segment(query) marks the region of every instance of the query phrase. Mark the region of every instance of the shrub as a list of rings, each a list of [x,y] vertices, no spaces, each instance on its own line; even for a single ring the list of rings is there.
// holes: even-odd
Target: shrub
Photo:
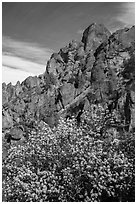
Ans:
[[[57,127],[52,129],[44,123],[37,134],[35,131],[32,132],[28,141],[25,145],[13,145],[9,151],[8,156],[3,163],[3,201],[15,202],[26,202],[31,201],[35,202],[39,201],[44,202],[50,201],[63,202],[74,202],[117,201],[134,201],[134,192],[135,188],[134,181],[135,177],[134,166],[134,136],[128,133],[123,140],[122,136],[122,140],[119,132],[114,135],[113,131],[108,131],[106,137],[103,139],[98,130],[103,119],[103,110],[100,106],[99,112],[95,114],[96,119],[93,123],[93,112],[85,112],[82,119],[82,123],[80,127],[77,126],[74,118],[66,121],[61,118]]]

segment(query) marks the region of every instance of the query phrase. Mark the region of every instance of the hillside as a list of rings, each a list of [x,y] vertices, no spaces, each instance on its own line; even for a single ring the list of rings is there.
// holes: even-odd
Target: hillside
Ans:
[[[70,101],[72,105],[70,106],[75,108],[78,107],[79,103],[83,100],[85,110],[90,103],[103,103],[109,105],[110,101],[115,100],[118,102],[117,106],[122,106],[121,100],[123,104],[128,91],[134,103],[134,62],[135,38],[134,34],[135,30],[133,26],[131,29],[126,28],[118,31],[111,35],[109,31],[102,25],[91,24],[84,32],[81,42],[72,41],[69,45],[63,48],[57,53],[54,52],[47,64],[45,73],[37,77],[29,77],[20,84],[20,81],[14,86],[11,84],[2,84],[3,125],[3,129],[9,128],[13,126],[17,123],[23,123],[24,121],[37,120],[43,120],[50,125],[56,125],[58,112],[63,108],[69,105]],[[81,95],[80,100],[75,100],[80,94],[84,94],[84,96]],[[116,99],[114,95],[118,95]],[[88,87],[88,92],[86,90]]]
[[[134,144],[135,122],[135,27],[121,29],[111,34],[105,26],[101,24],[92,23],[84,32],[80,43],[74,40],[64,47],[59,50],[58,53],[53,53],[47,63],[45,72],[38,76],[26,78],[21,84],[18,80],[16,85],[2,83],[2,120],[3,142],[3,160],[4,176],[3,183],[5,191],[3,199],[6,201],[61,201],[127,201],[134,201]],[[11,178],[7,169],[10,169],[12,173],[17,171],[17,176],[25,174],[26,169],[31,169],[31,173],[35,174],[36,179],[33,183],[32,178],[28,172],[31,185],[23,177],[19,178],[22,190],[18,190],[18,187],[11,182],[14,176]],[[35,186],[41,177],[47,181],[45,194],[35,192],[35,196],[29,196],[33,193],[32,182]],[[8,185],[17,188],[13,195],[8,196]],[[28,195],[25,188],[31,189]],[[8,177],[10,178],[10,182],[6,183]],[[41,162],[36,165],[36,161]],[[84,166],[80,166],[82,161]],[[21,166],[20,174],[18,170]],[[58,180],[54,184],[53,180]],[[42,188],[43,184],[38,184]],[[132,195],[129,199],[129,197],[132,191]],[[25,197],[23,197],[25,191]]]

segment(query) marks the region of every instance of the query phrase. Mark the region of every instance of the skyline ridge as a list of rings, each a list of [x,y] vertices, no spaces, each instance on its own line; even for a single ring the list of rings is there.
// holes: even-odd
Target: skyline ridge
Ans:
[[[43,2],[36,3],[29,2],[25,3],[21,2],[3,2],[3,23],[2,27],[3,29],[2,44],[3,48],[2,59],[3,68],[2,75],[2,81],[5,81],[7,83],[11,81],[14,84],[19,80],[21,81],[25,79],[26,75],[29,73],[32,75],[37,75],[43,72],[47,61],[50,57],[53,52],[58,52],[61,47],[65,46],[72,40],[81,40],[83,31],[93,22],[100,23],[104,24],[111,32],[124,27],[131,27],[134,23],[135,7],[133,2],[129,3],[130,2],[114,2],[110,3],[106,2],[85,2],[87,3],[81,2],[49,2],[51,3]],[[16,75],[13,73],[13,69],[14,65],[16,69]],[[18,73],[22,70],[22,73]],[[18,74],[18,80],[16,76]]]

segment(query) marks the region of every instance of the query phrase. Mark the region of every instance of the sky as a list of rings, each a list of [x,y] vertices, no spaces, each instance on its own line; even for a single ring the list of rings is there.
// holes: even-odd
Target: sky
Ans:
[[[128,3],[130,2],[3,2],[2,5],[2,82],[11,83],[15,85],[18,80],[21,82],[27,77],[31,75],[32,76],[38,75],[44,72],[46,65],[47,61],[50,57],[53,52],[58,52],[60,48],[64,47],[67,44],[74,39],[81,41],[83,31],[91,24],[94,22],[98,23],[102,23],[112,32],[118,29],[125,27],[130,27],[135,24],[135,2]]]

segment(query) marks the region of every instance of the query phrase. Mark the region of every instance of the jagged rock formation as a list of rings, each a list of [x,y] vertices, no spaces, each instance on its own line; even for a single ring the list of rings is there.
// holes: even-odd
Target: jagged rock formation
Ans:
[[[120,113],[121,117],[123,116],[123,124],[130,124],[131,120],[130,115],[131,115],[130,111],[133,112],[134,106],[135,100],[134,102],[135,74],[135,66],[134,62],[135,56],[135,45],[134,26],[130,29],[126,28],[118,31],[110,36],[108,40],[100,45],[97,49],[94,55],[95,57],[95,62],[93,68],[91,72],[91,83],[95,93],[95,98],[99,102],[103,102],[107,103],[111,111],[115,109]],[[122,117],[121,120],[122,122]]]
[[[18,124],[24,124],[22,125],[31,124],[35,121],[39,121],[43,120],[51,126],[57,125],[58,117],[59,119],[60,113],[66,117],[74,114],[77,118],[79,112],[87,108],[93,103],[101,103],[106,106],[111,113],[115,109],[119,114],[124,124],[128,124],[134,126],[134,102],[135,70],[134,66],[135,44],[135,30],[134,26],[131,28],[126,28],[117,31],[111,35],[109,31],[104,26],[93,23],[84,31],[81,42],[73,41],[69,43],[66,47],[60,49],[58,53],[53,53],[47,64],[45,72],[37,77],[29,77],[20,84],[18,81],[14,87],[11,83],[7,85],[3,82],[2,87],[3,123],[3,131],[8,130]]]
[[[108,30],[104,25],[100,24],[92,23],[94,24],[92,24],[85,30],[83,34],[82,41],[84,44],[84,50],[88,51],[87,52],[91,51],[95,52],[95,51],[99,45],[107,40],[111,34]]]

